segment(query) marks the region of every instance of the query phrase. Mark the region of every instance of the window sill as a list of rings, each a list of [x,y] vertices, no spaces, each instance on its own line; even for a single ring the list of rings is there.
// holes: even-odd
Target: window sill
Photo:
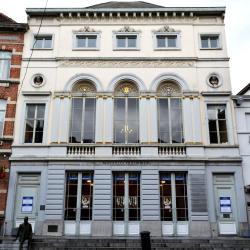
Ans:
[[[101,49],[97,48],[73,48],[72,51],[98,51]]]
[[[39,50],[46,51],[50,51],[54,49],[52,48],[31,48],[31,50],[36,50],[41,51]]]
[[[222,47],[217,47],[219,48],[200,48],[200,50],[222,50]]]
[[[114,48],[113,51],[140,51],[140,49],[138,48]]]
[[[181,48],[155,48],[154,51],[181,51]]]

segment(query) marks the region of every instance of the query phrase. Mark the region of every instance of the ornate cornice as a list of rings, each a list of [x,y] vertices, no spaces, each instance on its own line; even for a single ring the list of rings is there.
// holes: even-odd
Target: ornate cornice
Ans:
[[[113,32],[125,32],[123,33],[129,32],[127,33],[132,32],[141,32],[139,31],[138,31],[133,28],[129,26],[124,26],[124,27],[116,31]]]
[[[164,25],[164,26],[157,30],[154,30],[154,32],[179,32],[173,28],[169,28],[171,27],[168,25]]]

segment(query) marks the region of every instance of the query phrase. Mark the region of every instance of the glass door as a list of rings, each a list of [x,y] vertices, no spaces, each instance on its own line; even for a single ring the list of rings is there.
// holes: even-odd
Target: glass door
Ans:
[[[65,207],[65,234],[78,235],[89,235],[91,232],[92,208],[93,192],[93,172],[66,172],[66,184]]]
[[[140,174],[131,172],[129,173],[118,172],[113,174],[113,222],[114,220],[113,233],[116,235],[139,235],[140,207]]]
[[[188,235],[188,207],[187,184],[187,173],[160,173],[160,195],[161,211],[162,231],[163,235]]]

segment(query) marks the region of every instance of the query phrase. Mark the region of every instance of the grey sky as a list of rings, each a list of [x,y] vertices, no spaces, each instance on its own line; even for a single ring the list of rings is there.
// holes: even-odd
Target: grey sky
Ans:
[[[250,64],[248,61],[248,56],[250,56],[250,0],[146,0],[144,1],[168,7],[173,6],[226,6],[226,29],[228,53],[230,58],[231,76],[231,81],[234,95],[247,84],[250,82]],[[28,7],[44,7],[47,0],[0,0],[0,12],[6,14],[18,22],[26,22],[26,16],[25,9]],[[109,0],[48,0],[48,7],[86,7],[98,3],[106,2]],[[122,1],[127,2],[127,0],[119,0]]]

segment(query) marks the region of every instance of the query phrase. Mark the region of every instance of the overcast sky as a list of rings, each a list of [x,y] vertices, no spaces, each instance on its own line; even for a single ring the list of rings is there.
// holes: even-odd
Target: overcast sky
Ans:
[[[235,94],[247,84],[250,83],[250,64],[248,60],[250,56],[250,0],[144,0],[148,2],[168,7],[191,6],[195,7],[198,6],[226,6],[226,29],[228,53],[229,57],[230,57],[231,77],[233,92]],[[26,22],[26,16],[25,9],[29,7],[44,7],[47,0],[0,0],[0,12],[6,14],[13,19],[19,22]],[[48,7],[84,7],[103,2],[107,2],[109,0],[48,0]],[[119,1],[127,2],[127,0],[121,0]]]

